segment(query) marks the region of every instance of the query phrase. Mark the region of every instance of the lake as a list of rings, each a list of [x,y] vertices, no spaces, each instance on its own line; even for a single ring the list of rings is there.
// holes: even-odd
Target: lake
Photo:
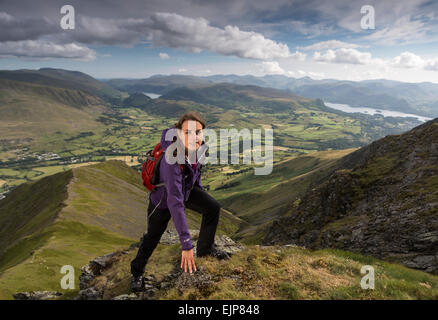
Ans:
[[[159,94],[151,93],[143,92],[143,94],[153,99],[159,98],[161,95]]]
[[[409,114],[401,112],[381,109],[377,109],[366,107],[352,107],[346,104],[324,102],[325,105],[330,108],[342,111],[349,113],[361,113],[365,114],[374,115],[379,114],[385,117],[412,117],[417,119],[420,121],[425,122],[431,120],[432,118],[422,116],[413,114]]]

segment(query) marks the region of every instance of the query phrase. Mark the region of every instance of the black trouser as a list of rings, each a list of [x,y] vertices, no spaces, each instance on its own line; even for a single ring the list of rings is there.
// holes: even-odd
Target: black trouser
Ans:
[[[205,191],[196,186],[192,190],[189,197],[185,203],[185,207],[202,214],[202,220],[196,250],[196,255],[201,256],[209,253],[214,242],[215,234],[219,220],[220,204]],[[149,200],[148,213],[148,229],[146,234],[142,238],[136,258],[131,263],[131,272],[135,277],[143,275],[147,261],[158,244],[162,235],[166,229],[171,216],[169,209],[156,209],[151,216],[150,213],[154,210],[155,206]]]

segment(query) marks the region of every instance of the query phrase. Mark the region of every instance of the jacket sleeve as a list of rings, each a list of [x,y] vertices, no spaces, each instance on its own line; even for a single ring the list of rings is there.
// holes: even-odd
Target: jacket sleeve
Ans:
[[[182,246],[182,250],[189,250],[194,247],[191,242],[191,238],[186,221],[184,201],[184,196],[182,186],[182,174],[178,163],[173,164],[169,164],[163,159],[160,172],[162,178],[165,184],[167,195],[167,204],[175,227],[179,235],[179,238]]]

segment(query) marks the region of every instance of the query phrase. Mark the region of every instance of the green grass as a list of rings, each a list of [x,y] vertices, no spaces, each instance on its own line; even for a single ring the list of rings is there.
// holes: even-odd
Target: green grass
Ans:
[[[226,208],[245,221],[247,225],[242,227],[237,235],[239,239],[245,243],[260,243],[267,224],[287,209],[290,204],[300,198],[311,184],[319,181],[329,173],[335,169],[336,161],[353,150],[352,150],[318,152],[291,158],[275,164],[273,172],[267,176],[255,176],[253,170],[225,180],[222,178],[222,183],[239,183],[235,186],[222,190],[214,190],[210,193]]]
[[[95,166],[78,168],[46,177],[34,182],[25,184],[12,191],[0,205],[0,217],[2,221],[2,248],[7,248],[0,259],[0,299],[9,299],[14,292],[26,290],[60,290],[59,283],[62,276],[59,272],[61,266],[69,264],[75,267],[77,281],[82,266],[96,256],[111,252],[132,242],[143,233],[146,211],[145,192],[136,181],[137,172],[119,161],[112,161]],[[89,198],[84,198],[88,205],[84,211],[76,210],[75,215],[70,211],[75,201],[81,201],[81,189],[84,197],[90,194],[98,195],[94,202]],[[111,207],[119,196],[128,204],[127,210],[120,212],[121,206]],[[99,210],[94,211],[95,219],[108,222],[101,225],[94,220],[91,209],[93,205]],[[102,192],[95,193],[95,187],[109,187]],[[119,222],[110,216],[112,211],[117,215]],[[118,223],[123,223],[127,229],[119,228]],[[139,204],[137,209],[134,205],[136,196]],[[129,217],[130,211],[135,212],[135,216]],[[94,173],[95,181],[89,173]]]
[[[16,148],[29,147],[31,152],[43,153],[49,150],[65,156],[78,156],[97,159],[102,153],[109,154],[114,149],[119,149],[123,152],[135,155],[148,151],[161,138],[161,130],[173,124],[178,116],[185,111],[194,110],[200,113],[207,121],[207,127],[212,129],[229,128],[231,123],[237,129],[245,128],[254,129],[268,124],[274,127],[275,146],[286,148],[281,151],[275,150],[275,157],[281,159],[296,155],[322,150],[358,147],[389,133],[398,133],[406,129],[401,125],[398,129],[389,120],[377,121],[353,115],[342,116],[319,107],[313,100],[296,97],[271,97],[253,91],[240,88],[231,88],[229,94],[238,93],[233,102],[234,108],[229,109],[230,97],[219,95],[212,106],[198,101],[172,100],[151,100],[147,108],[122,108],[110,110],[100,106],[89,106],[85,108],[72,108],[68,98],[64,103],[58,88],[50,87],[46,88],[33,84],[19,83],[19,90],[9,82],[3,85],[5,93],[3,106],[0,110],[0,122],[5,130],[2,136],[9,139],[19,138],[23,140],[4,147],[0,152],[0,161],[12,160],[18,157],[10,151]],[[5,178],[10,185],[17,185],[22,182],[38,178],[33,171],[33,167],[41,167],[41,163],[29,163],[24,168],[22,164],[12,167],[20,172],[9,175],[0,174],[0,179]],[[267,110],[277,104],[283,107],[274,112]],[[93,135],[80,135],[91,131]],[[29,143],[22,139],[32,139]],[[21,172],[26,172],[25,178]],[[41,88],[40,92],[34,88]],[[171,111],[176,108],[180,111]],[[24,122],[23,115],[27,117]]]
[[[66,188],[68,183],[72,177],[72,171],[67,171],[43,178],[35,182],[21,185],[15,191],[10,193],[7,198],[0,202],[0,246],[3,250],[14,243],[18,239],[32,234],[39,231],[52,222],[63,207],[63,202],[67,197],[67,192]]]
[[[63,221],[52,225],[45,229],[43,233],[38,233],[27,239],[24,239],[15,246],[9,249],[5,256],[10,262],[3,267],[8,267],[14,260],[22,262],[3,271],[0,275],[0,299],[11,299],[13,293],[23,291],[33,291],[46,290],[74,294],[62,289],[59,284],[63,276],[60,272],[62,265],[70,265],[74,267],[76,288],[73,292],[78,293],[80,268],[96,256],[115,251],[130,244],[132,240],[124,238],[103,229],[75,222]],[[27,252],[26,260],[22,261],[26,252],[31,247],[33,252],[32,256]]]

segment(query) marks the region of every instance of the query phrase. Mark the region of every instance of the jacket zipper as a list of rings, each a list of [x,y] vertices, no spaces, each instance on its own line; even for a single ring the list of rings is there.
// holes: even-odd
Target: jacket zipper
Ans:
[[[196,164],[196,166],[194,170],[194,172],[196,172],[200,163],[199,160],[201,159],[203,159],[201,158],[205,156],[205,152],[207,151],[206,149],[205,151],[203,154],[198,160]],[[194,186],[194,184],[196,181],[196,179],[193,179],[193,181],[191,189],[189,191],[187,196],[184,201],[188,201],[187,200]],[[188,161],[187,155],[186,158]],[[208,149],[208,147],[206,148]]]

